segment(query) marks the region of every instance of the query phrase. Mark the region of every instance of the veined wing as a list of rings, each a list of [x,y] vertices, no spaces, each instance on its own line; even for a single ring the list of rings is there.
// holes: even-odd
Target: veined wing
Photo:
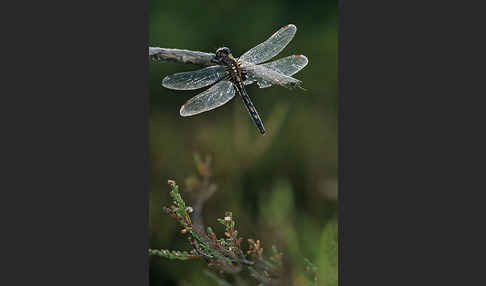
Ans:
[[[183,90],[191,90],[201,88],[212,84],[223,78],[228,75],[225,67],[221,65],[207,67],[196,71],[178,73],[171,75],[165,77],[162,82],[163,86],[170,89]]]
[[[230,100],[235,96],[235,90],[232,83],[226,80],[222,80],[207,90],[195,96],[188,101],[181,107],[180,112],[180,116],[190,116],[214,109],[224,104]]]
[[[252,65],[244,68],[247,75],[247,82],[251,83],[255,81],[261,82],[266,88],[266,85],[280,85],[289,88],[295,87],[301,85],[302,83],[301,81],[286,75],[278,72],[263,65]]]
[[[295,74],[305,67],[308,63],[307,57],[303,55],[294,55],[287,57],[274,61],[260,65],[285,75],[287,76],[291,76]],[[245,81],[245,85],[251,84],[256,81],[260,88],[270,87],[273,84],[261,78],[257,78],[250,81],[250,80]]]
[[[295,25],[291,24],[281,28],[281,29],[276,32],[269,38],[264,42],[256,46],[245,53],[239,58],[239,61],[244,62],[256,64],[264,62],[271,59],[282,51],[287,45],[291,41],[295,34],[297,29]]]

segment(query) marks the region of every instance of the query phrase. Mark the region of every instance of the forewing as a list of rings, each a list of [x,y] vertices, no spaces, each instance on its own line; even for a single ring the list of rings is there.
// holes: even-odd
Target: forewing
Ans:
[[[257,81],[260,87],[266,87],[272,85],[280,85],[288,88],[292,88],[301,85],[302,83],[301,81],[269,68],[262,65],[254,65],[244,68],[247,76],[247,80],[245,84],[251,83]]]
[[[244,62],[256,64],[264,62],[269,60],[281,52],[287,45],[291,41],[295,34],[297,29],[295,25],[291,24],[281,28],[281,29],[276,32],[269,38],[264,42],[256,46],[245,53],[239,58],[239,61]]]
[[[303,55],[294,55],[287,57],[274,61],[260,65],[285,75],[287,76],[291,76],[295,74],[305,67],[308,63],[307,57]],[[271,83],[267,81],[262,79],[257,78],[250,81],[250,80],[245,81],[246,85],[254,83],[256,81],[260,88],[264,88],[268,87],[272,85]]]
[[[207,67],[196,71],[178,73],[171,75],[165,77],[162,82],[163,86],[170,89],[181,90],[191,90],[200,88],[208,86],[224,78],[228,73],[225,67],[221,65]]]
[[[180,112],[180,116],[190,116],[214,109],[224,104],[233,98],[235,94],[235,90],[232,83],[226,80],[222,80],[207,90],[195,96],[188,101],[181,107]]]

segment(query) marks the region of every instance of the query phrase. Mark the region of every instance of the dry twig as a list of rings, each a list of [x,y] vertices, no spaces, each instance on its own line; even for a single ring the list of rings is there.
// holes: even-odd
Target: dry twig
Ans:
[[[216,56],[212,53],[208,53],[196,51],[187,50],[179,49],[173,49],[154,47],[149,47],[149,56],[155,61],[172,61],[182,63],[189,63],[204,66],[208,66],[215,65],[210,61]]]

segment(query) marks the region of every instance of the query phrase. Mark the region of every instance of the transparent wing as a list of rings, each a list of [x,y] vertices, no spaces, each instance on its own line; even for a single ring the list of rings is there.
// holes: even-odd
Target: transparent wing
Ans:
[[[228,75],[225,67],[221,65],[207,67],[196,71],[178,73],[171,75],[165,77],[162,82],[163,86],[170,89],[183,90],[191,90],[200,88],[208,86],[214,83]]]
[[[264,62],[271,59],[282,51],[287,45],[291,41],[295,34],[297,29],[295,25],[292,24],[285,26],[280,29],[264,42],[256,46],[245,53],[239,58],[240,61],[250,63],[256,64]]]
[[[286,75],[278,72],[262,65],[254,65],[244,68],[247,75],[247,81],[251,83],[252,82],[256,81],[266,86],[275,85],[280,85],[289,88],[295,87],[301,85],[302,83],[301,81]]]
[[[307,57],[303,55],[293,55],[288,57],[287,57],[274,61],[259,65],[270,69],[278,72],[287,76],[291,76],[295,74],[305,67],[308,63]],[[272,84],[269,82],[260,78],[257,78],[250,81],[250,80],[245,81],[245,85],[251,84],[256,81],[260,88],[270,87]]]
[[[195,96],[188,101],[181,107],[180,112],[180,116],[190,116],[214,109],[224,104],[230,100],[235,96],[235,90],[232,83],[226,80],[222,80],[207,90]]]

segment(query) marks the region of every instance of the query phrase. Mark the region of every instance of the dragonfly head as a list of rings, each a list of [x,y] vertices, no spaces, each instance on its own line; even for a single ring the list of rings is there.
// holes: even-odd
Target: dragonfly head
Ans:
[[[214,59],[215,62],[220,62],[224,59],[223,58],[227,57],[232,54],[231,53],[230,49],[226,47],[222,47],[216,50],[216,55]]]

